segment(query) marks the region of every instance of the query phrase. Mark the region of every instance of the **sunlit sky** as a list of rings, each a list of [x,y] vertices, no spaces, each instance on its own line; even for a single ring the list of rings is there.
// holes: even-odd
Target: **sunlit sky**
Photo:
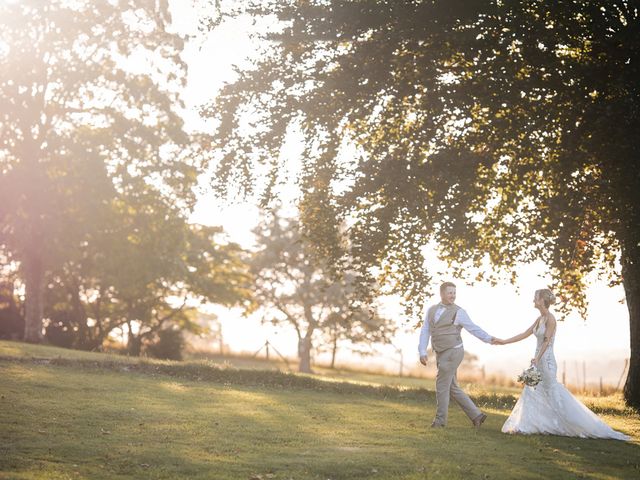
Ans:
[[[577,383],[577,376],[582,374],[582,362],[586,363],[587,382],[597,382],[601,375],[605,382],[616,384],[623,370],[624,360],[629,357],[629,328],[627,307],[623,302],[624,292],[621,286],[611,288],[603,281],[593,283],[588,292],[590,306],[587,320],[583,321],[577,314],[569,316],[558,327],[555,348],[560,374],[566,364],[567,381]],[[246,58],[256,56],[256,45],[249,39],[249,29],[258,27],[248,17],[224,22],[207,38],[190,41],[183,56],[189,67],[189,77],[184,99],[187,105],[186,120],[190,128],[205,128],[207,124],[197,117],[197,107],[212,99],[222,84],[234,78],[233,65],[246,65]],[[532,304],[533,292],[550,284],[542,264],[520,266],[518,285],[505,284],[494,287],[487,284],[466,285],[458,280],[458,304],[467,310],[472,320],[492,335],[505,338],[522,332],[536,319],[537,313]],[[213,307],[222,321],[224,340],[235,351],[256,351],[267,339],[286,355],[295,356],[297,345],[294,332],[260,325],[259,317],[242,318],[238,311]],[[225,205],[209,193],[203,193],[190,220],[199,223],[223,226],[231,238],[246,247],[254,245],[251,231],[258,218],[258,209],[249,203]],[[465,332],[464,337],[466,349],[479,357],[479,365],[484,365],[488,373],[516,374],[526,367],[536,345],[533,337],[516,344],[505,346],[489,346]],[[175,28],[184,33],[196,31],[198,10],[193,7],[193,2],[171,1]],[[380,349],[379,355],[362,359],[343,353],[338,356],[339,361],[359,362],[396,369],[398,357],[393,348]],[[417,365],[418,331],[410,330],[399,334],[393,344],[403,350],[406,366]],[[389,301],[386,312],[402,326],[414,325],[419,319],[406,319],[397,302]],[[427,259],[430,271],[446,271],[433,254]],[[457,279],[435,277],[434,292],[424,292],[431,298],[440,281]],[[295,195],[294,190],[283,188],[283,194],[290,199]]]

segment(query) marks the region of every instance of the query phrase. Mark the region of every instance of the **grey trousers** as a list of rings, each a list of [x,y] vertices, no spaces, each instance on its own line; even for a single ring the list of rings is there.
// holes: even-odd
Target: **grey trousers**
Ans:
[[[453,399],[463,410],[468,417],[472,420],[479,416],[481,412],[466,393],[460,388],[457,382],[457,370],[463,359],[464,355],[464,348],[452,348],[436,354],[437,369],[436,384],[436,389],[437,409],[434,423],[438,425],[446,425],[448,416],[448,410],[450,399]]]

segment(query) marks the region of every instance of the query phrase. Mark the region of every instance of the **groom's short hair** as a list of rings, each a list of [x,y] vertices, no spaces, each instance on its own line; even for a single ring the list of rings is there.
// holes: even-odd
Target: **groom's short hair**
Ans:
[[[456,285],[453,283],[448,281],[443,283],[440,286],[440,293],[442,293],[444,292],[446,288],[451,287],[456,288]]]

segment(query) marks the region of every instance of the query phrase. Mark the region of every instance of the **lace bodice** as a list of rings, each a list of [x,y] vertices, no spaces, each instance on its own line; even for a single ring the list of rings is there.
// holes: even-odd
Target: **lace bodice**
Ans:
[[[543,378],[541,387],[548,386],[548,383],[557,381],[557,365],[554,353],[554,348],[555,334],[551,339],[543,355],[539,360],[537,367],[542,374]],[[546,335],[546,323],[540,318],[533,332],[533,333],[537,340],[535,355],[537,357],[542,347]]]
[[[537,346],[537,351],[539,351],[541,344],[544,340],[546,329],[546,322],[539,318],[535,327],[534,328],[533,333],[537,340],[538,341]],[[551,340],[549,347],[550,350],[555,340],[555,334]]]

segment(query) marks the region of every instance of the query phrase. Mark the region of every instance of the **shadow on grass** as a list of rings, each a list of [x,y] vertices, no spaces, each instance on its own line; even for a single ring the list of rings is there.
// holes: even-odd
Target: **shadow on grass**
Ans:
[[[314,378],[293,373],[265,370],[248,370],[222,367],[215,365],[199,363],[162,362],[144,359],[125,361],[107,359],[98,361],[85,359],[56,357],[45,358],[33,357],[16,357],[0,356],[0,361],[28,364],[47,365],[78,368],[84,370],[100,370],[137,373],[153,376],[161,375],[184,380],[233,385],[248,385],[264,387],[288,389],[309,389],[321,392],[331,392],[339,394],[372,396],[391,399],[406,399],[420,401],[435,401],[435,391],[426,389],[391,386],[368,385]],[[494,408],[512,408],[517,399],[512,395],[490,393],[471,395],[479,405]]]
[[[6,397],[3,401],[0,419],[8,428],[0,433],[3,447],[0,471],[17,473],[26,478],[64,478],[78,470],[80,478],[257,478],[394,478],[558,478],[635,478],[639,470],[640,446],[607,440],[589,440],[547,436],[506,436],[499,431],[507,413],[494,410],[482,430],[472,430],[465,416],[452,404],[450,426],[444,430],[433,430],[426,427],[435,410],[433,398],[419,398],[384,395],[386,389],[364,386],[329,385],[325,382],[291,381],[288,375],[256,379],[247,372],[206,370],[211,377],[198,370],[170,369],[167,375],[159,365],[143,363],[140,369],[104,368],[94,363],[50,361],[46,363],[4,362]]]

